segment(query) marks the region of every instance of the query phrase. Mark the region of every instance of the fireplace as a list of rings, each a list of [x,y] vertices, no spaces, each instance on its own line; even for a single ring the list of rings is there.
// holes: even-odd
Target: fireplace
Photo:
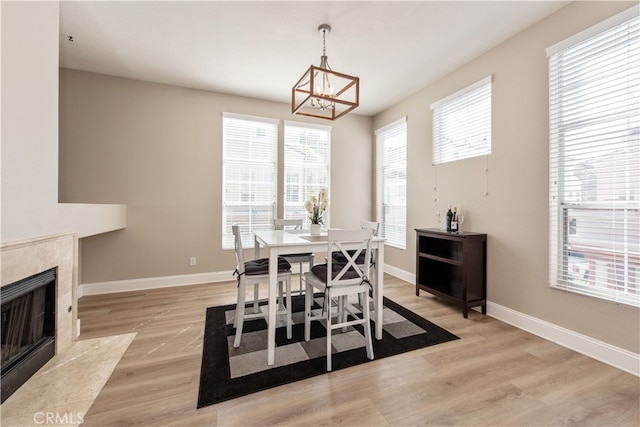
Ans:
[[[56,267],[20,280],[0,288],[1,316],[1,400],[3,402],[47,362],[55,355],[56,303]]]
[[[51,343],[54,348],[55,356],[63,355],[71,349],[78,334],[77,321],[76,293],[78,252],[78,240],[75,233],[70,232],[44,236],[40,236],[23,240],[4,243],[0,246],[0,299],[2,304],[8,296],[14,284],[53,269],[55,273],[53,291],[49,291],[49,296],[55,293],[55,308],[49,314],[53,313],[55,320],[54,328],[55,341]],[[21,396],[21,390],[17,390],[7,399],[8,394],[5,390],[5,366],[2,362],[2,395],[3,407]],[[4,347],[4,330],[2,330],[2,344]]]

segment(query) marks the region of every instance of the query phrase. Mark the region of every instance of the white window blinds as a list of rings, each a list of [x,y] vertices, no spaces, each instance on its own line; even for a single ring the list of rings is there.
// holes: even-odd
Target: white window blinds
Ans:
[[[234,248],[231,225],[236,223],[240,225],[244,245],[253,246],[253,231],[272,229],[276,196],[278,120],[224,113],[223,118],[223,227],[223,248],[228,249]]]
[[[406,199],[407,177],[407,122],[405,117],[390,124],[376,131],[376,201],[377,219],[380,224],[379,234],[386,239],[385,244],[406,250]]]
[[[639,306],[640,242],[640,37],[638,12],[632,9],[548,49],[549,62],[550,130],[550,271],[550,284],[554,287],[632,305]]]
[[[489,76],[431,105],[433,126],[433,165],[491,153],[491,94],[492,78]]]
[[[304,207],[305,201],[312,195],[317,196],[321,188],[329,189],[329,168],[331,127],[293,122],[285,122],[284,139],[284,217],[293,219],[304,218],[303,228],[310,228],[310,222]],[[325,213],[324,218],[325,226],[328,226],[329,214],[331,203],[329,203],[329,207]]]

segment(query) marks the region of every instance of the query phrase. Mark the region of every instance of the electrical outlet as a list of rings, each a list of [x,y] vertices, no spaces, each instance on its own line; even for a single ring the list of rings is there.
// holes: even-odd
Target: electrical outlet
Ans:
[[[196,257],[191,257],[190,260],[190,266],[195,266],[197,264],[197,260]]]

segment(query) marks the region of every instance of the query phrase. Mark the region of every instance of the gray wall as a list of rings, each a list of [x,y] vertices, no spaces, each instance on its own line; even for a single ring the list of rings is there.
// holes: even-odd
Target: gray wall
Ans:
[[[625,2],[575,2],[394,106],[375,118],[374,127],[378,128],[404,115],[408,115],[408,154],[409,164],[408,201],[408,229],[436,226],[435,214],[437,210],[444,212],[449,202],[465,212],[464,229],[488,233],[488,299],[492,302],[634,352],[640,353],[639,309],[552,289],[548,285],[548,67],[546,48],[637,3]],[[492,108],[492,153],[486,158],[468,159],[432,167],[430,104],[488,75],[493,75]],[[415,272],[415,239],[410,237],[407,252],[389,248],[385,253],[385,261],[404,270]]]
[[[59,196],[61,202],[104,203],[122,203],[127,205],[127,227],[122,230],[81,239],[82,283],[90,283],[233,270],[235,263],[233,252],[221,249],[222,193],[222,112],[231,112],[293,121],[289,105],[65,69],[60,69],[60,175]],[[321,121],[332,126],[330,207],[332,227],[358,227],[360,219],[371,219],[372,205],[372,118],[352,114],[334,122]],[[197,266],[191,267],[188,260],[193,256],[197,258]]]

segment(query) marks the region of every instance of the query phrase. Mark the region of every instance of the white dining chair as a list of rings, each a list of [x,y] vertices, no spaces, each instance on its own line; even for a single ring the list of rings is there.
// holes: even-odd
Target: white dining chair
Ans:
[[[370,316],[370,309],[368,301],[371,284],[369,280],[370,274],[371,240],[373,236],[373,230],[369,229],[349,230],[341,230],[329,229],[327,253],[340,252],[344,257],[345,263],[335,263],[332,256],[327,258],[327,263],[314,266],[311,271],[305,274],[306,289],[305,294],[305,341],[310,341],[310,333],[311,321],[326,320],[327,372],[332,370],[332,331],[338,329],[345,331],[347,327],[361,324],[364,330],[366,352],[369,359],[374,359],[371,333]],[[312,304],[314,297],[314,288],[323,293],[323,308],[318,316],[312,313]],[[349,296],[358,296],[360,311],[349,302]],[[335,298],[337,302],[337,312],[334,314],[332,302]],[[358,263],[358,257],[364,253],[364,263]]]
[[[268,317],[268,312],[264,312],[258,307],[259,283],[269,283],[269,258],[261,258],[245,262],[239,225],[233,224],[232,228],[237,266],[234,273],[237,277],[238,282],[237,299],[234,323],[236,330],[233,347],[238,348],[241,342],[241,338],[245,320]],[[278,259],[278,314],[286,314],[287,339],[292,338],[291,270],[290,263],[284,259]],[[247,284],[254,284],[253,310],[246,311],[246,290]],[[283,282],[286,287],[286,294],[282,287]],[[287,299],[283,305],[283,298]]]
[[[360,228],[373,230],[373,236],[377,236],[379,228],[379,222],[375,222],[366,220],[360,220]],[[340,263],[344,263],[345,259],[342,253],[338,252],[334,252],[332,255],[334,259],[334,262]],[[376,267],[375,251],[371,253],[370,263],[372,268]],[[364,264],[365,253],[361,253],[357,260],[358,264]],[[375,280],[375,275],[372,276],[371,280]],[[350,253],[354,253],[351,250]],[[374,285],[374,291],[376,288]],[[373,296],[375,298],[375,292]],[[362,301],[359,302],[362,303]]]
[[[298,293],[301,294],[304,292],[303,281],[303,268],[304,264],[307,264],[307,271],[310,271],[314,264],[314,253],[298,253],[294,254],[287,254],[279,255],[292,264],[298,264],[298,273],[292,273],[292,275],[297,275],[299,278],[299,288]],[[302,230],[303,219],[274,219],[274,230]]]
[[[360,220],[360,229],[369,229],[373,231],[373,236],[377,236],[379,228],[379,222],[375,222],[364,220]],[[345,261],[344,256],[339,252],[333,252],[334,261],[341,263]],[[358,263],[363,263],[364,261],[365,254],[361,253],[358,259]],[[373,267],[375,264],[375,255],[371,253],[371,261]]]
[[[380,223],[378,222],[365,220],[361,220],[360,223],[360,228],[365,229],[372,229],[374,232],[373,236],[377,236],[379,231],[379,227]]]

